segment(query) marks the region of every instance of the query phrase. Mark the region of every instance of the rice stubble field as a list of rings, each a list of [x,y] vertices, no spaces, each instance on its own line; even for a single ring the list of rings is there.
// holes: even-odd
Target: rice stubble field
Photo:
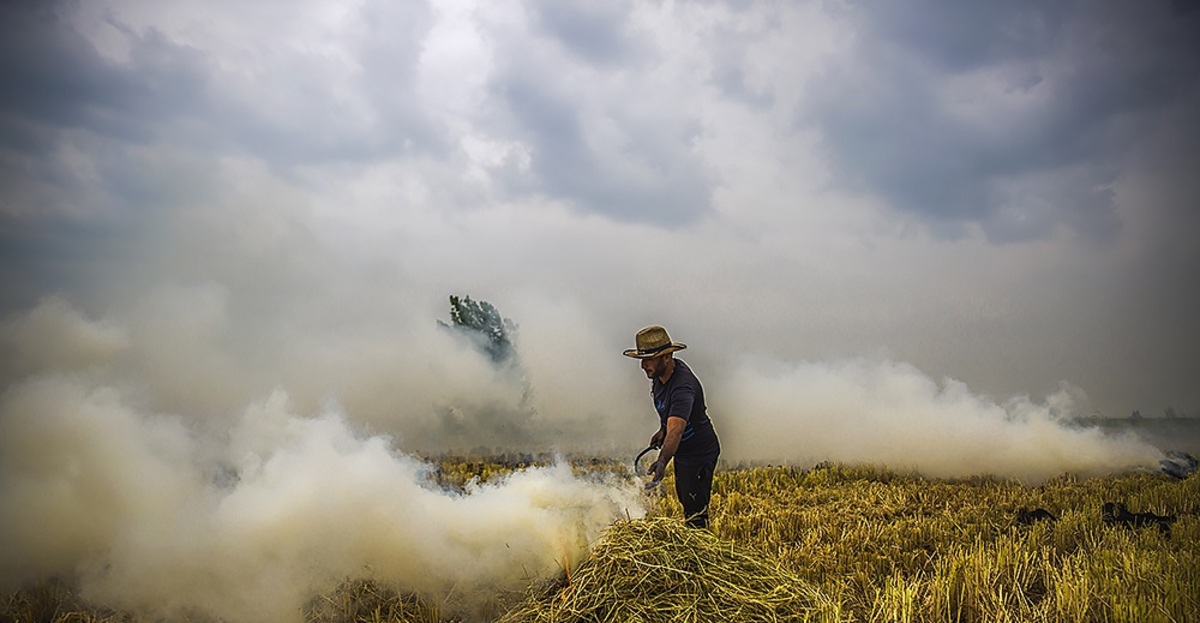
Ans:
[[[332,594],[315,596],[297,619],[313,623],[402,621],[429,622],[487,620],[504,622],[569,621],[919,621],[1200,622],[1200,480],[1194,475],[1182,481],[1147,471],[1086,480],[1065,475],[1035,486],[998,478],[933,479],[870,465],[821,465],[811,469],[782,466],[727,467],[719,471],[714,486],[711,530],[702,532],[684,527],[670,477],[653,493],[647,518],[618,520],[596,540],[587,560],[565,561],[556,577],[534,579],[524,594],[497,594],[484,611],[461,612],[444,596],[417,595],[368,577],[349,578]],[[81,600],[65,577],[5,595],[0,603],[0,621],[109,622],[134,620],[130,614]],[[443,487],[500,477],[521,467],[443,459],[438,472]],[[1133,513],[1172,518],[1138,525],[1105,519],[1104,504],[1119,503]],[[595,462],[577,464],[576,470],[623,470],[618,464]]]

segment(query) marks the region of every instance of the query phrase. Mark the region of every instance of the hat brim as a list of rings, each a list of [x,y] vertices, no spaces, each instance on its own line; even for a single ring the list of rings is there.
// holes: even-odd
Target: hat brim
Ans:
[[[672,342],[670,346],[659,350],[648,353],[643,353],[636,349],[628,349],[622,352],[625,356],[637,359],[645,359],[652,358],[682,350],[687,348],[686,344],[676,342]]]

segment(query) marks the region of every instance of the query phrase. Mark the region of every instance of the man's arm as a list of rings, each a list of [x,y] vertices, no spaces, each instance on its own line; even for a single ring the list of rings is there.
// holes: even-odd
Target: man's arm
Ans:
[[[665,476],[665,468],[676,452],[681,441],[686,425],[686,420],[678,416],[669,416],[667,422],[666,435],[656,460],[650,469],[654,476],[652,482],[657,483]]]
[[[657,430],[655,434],[651,437],[650,446],[655,449],[661,449],[666,433],[666,428],[664,427]]]

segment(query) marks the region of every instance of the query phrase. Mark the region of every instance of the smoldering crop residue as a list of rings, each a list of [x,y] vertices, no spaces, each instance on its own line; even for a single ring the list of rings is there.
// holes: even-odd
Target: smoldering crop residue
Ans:
[[[114,388],[85,386],[78,379],[43,377],[9,388],[0,407],[0,526],[7,554],[0,566],[0,579],[6,587],[52,575],[78,575],[84,596],[140,613],[164,615],[201,611],[232,621],[296,621],[305,601],[347,579],[366,576],[445,600],[468,612],[497,591],[517,590],[583,556],[590,541],[615,518],[643,513],[639,490],[621,482],[579,479],[566,464],[522,470],[493,483],[472,485],[464,492],[450,492],[431,485],[429,464],[395,451],[386,437],[357,435],[336,410],[305,418],[292,411],[286,393],[279,391],[246,409],[240,422],[224,435],[205,440],[173,416],[137,413]]]
[[[409,443],[450,442],[434,416],[440,405],[455,404],[462,443],[509,429],[542,435],[534,441],[595,448],[631,447],[647,438],[658,422],[645,398],[645,380],[586,314],[551,308],[523,324],[522,362],[528,367],[530,388],[509,386],[477,352],[459,347],[425,317],[378,324],[379,331],[305,325],[261,326],[238,317],[227,292],[213,285],[157,290],[117,319],[92,320],[59,297],[47,299],[29,312],[0,324],[3,391],[0,408],[0,585],[9,586],[55,575],[77,575],[86,597],[160,616],[201,610],[231,621],[294,620],[305,600],[347,579],[367,575],[414,592],[454,596],[464,610],[504,589],[516,590],[582,556],[590,540],[617,517],[642,514],[640,486],[575,478],[566,465],[523,470],[501,480],[452,493],[430,486],[429,465],[411,456]],[[1064,472],[1095,476],[1158,462],[1160,451],[1136,438],[1068,425],[1080,392],[1068,387],[1040,401],[1024,397],[995,401],[950,378],[938,381],[907,363],[867,359],[818,362],[750,361],[723,365],[697,347],[687,357],[702,376],[726,460],[810,464],[816,461],[869,462],[943,477],[990,474],[1036,482]],[[581,376],[575,361],[593,361]]]

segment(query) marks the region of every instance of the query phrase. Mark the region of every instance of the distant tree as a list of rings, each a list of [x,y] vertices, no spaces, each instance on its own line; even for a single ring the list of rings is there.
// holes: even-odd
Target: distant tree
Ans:
[[[490,303],[465,296],[450,295],[450,322],[437,321],[438,326],[465,339],[492,362],[496,381],[518,390],[516,394],[481,402],[472,398],[454,399],[437,407],[441,427],[433,435],[439,444],[477,443],[485,439],[489,447],[498,442],[505,444],[526,443],[537,435],[537,429],[532,420],[538,413],[533,404],[533,388],[516,348],[517,326],[511,319],[505,317]],[[494,447],[488,454],[495,454]]]
[[[1175,418],[1179,417],[1178,413],[1173,406],[1167,406],[1164,411],[1164,416],[1167,418]]]
[[[493,305],[485,301],[477,301],[468,296],[461,297],[450,294],[450,324],[438,320],[439,326],[456,331],[466,336],[497,365],[516,362],[516,353],[514,342],[518,326],[509,318],[504,318]]]

